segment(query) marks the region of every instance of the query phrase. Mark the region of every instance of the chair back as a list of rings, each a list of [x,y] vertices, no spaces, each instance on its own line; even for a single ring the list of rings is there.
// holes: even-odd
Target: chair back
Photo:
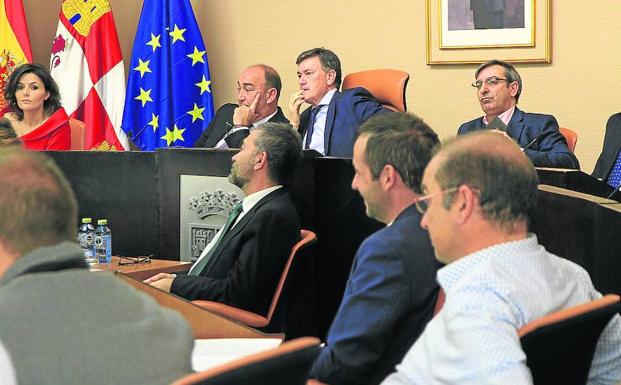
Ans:
[[[580,385],[586,384],[597,343],[602,332],[612,317],[621,310],[620,296],[616,295],[607,295],[597,300],[549,314],[522,327],[518,332],[523,350],[526,354],[527,364],[531,371],[535,385],[551,384]]]
[[[200,300],[191,301],[192,303],[217,313],[228,317],[253,327],[264,327],[269,325],[277,306],[292,263],[295,257],[301,249],[315,242],[317,238],[314,232],[302,229],[301,232],[301,239],[293,246],[282,273],[273,296],[267,315],[264,316],[228,305],[219,302]]]
[[[343,81],[342,88],[344,90],[358,87],[362,87],[369,91],[379,102],[387,108],[399,112],[407,112],[406,97],[405,93],[409,78],[409,74],[403,71],[391,69],[376,69],[352,73],[346,75]]]
[[[571,152],[574,153],[578,138],[578,136],[576,132],[570,129],[561,127],[560,126],[559,130],[561,134],[565,137],[567,144],[568,147]]]
[[[276,348],[257,353],[205,371],[186,375],[170,385],[242,385],[246,384],[259,385],[305,385],[312,365],[320,351],[319,339],[312,337],[304,337],[286,342]]]
[[[81,121],[76,119],[70,118],[69,122],[71,133],[71,145],[70,150],[85,150],[86,131],[86,127],[85,123]]]

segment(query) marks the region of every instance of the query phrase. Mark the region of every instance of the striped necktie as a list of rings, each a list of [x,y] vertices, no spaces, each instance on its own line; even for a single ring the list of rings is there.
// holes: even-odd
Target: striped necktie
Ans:
[[[314,126],[316,119],[317,115],[323,106],[324,105],[320,105],[312,108],[310,114],[309,124],[306,135],[304,149],[309,149],[311,144],[312,136],[314,130]]]

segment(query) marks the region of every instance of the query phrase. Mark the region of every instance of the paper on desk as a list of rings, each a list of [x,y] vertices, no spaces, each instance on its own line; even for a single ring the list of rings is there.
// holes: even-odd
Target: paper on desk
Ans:
[[[192,355],[192,368],[196,371],[203,371],[245,356],[256,353],[276,347],[280,345],[282,341],[280,338],[224,338],[220,339],[196,339]]]

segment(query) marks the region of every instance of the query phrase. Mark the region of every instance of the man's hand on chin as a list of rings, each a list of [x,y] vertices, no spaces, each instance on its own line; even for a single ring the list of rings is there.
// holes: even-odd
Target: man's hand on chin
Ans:
[[[293,128],[298,129],[300,124],[300,111],[301,107],[304,101],[302,94],[302,90],[296,92],[291,96],[289,104],[289,108],[290,114],[289,119],[291,124]]]

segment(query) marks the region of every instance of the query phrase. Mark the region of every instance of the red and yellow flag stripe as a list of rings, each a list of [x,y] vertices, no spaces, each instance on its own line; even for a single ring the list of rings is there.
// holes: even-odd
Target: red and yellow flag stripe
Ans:
[[[32,62],[32,54],[22,0],[0,0],[0,90],[3,90],[6,82],[10,74],[15,67],[28,62]],[[0,92],[0,107],[4,106],[3,92]]]

